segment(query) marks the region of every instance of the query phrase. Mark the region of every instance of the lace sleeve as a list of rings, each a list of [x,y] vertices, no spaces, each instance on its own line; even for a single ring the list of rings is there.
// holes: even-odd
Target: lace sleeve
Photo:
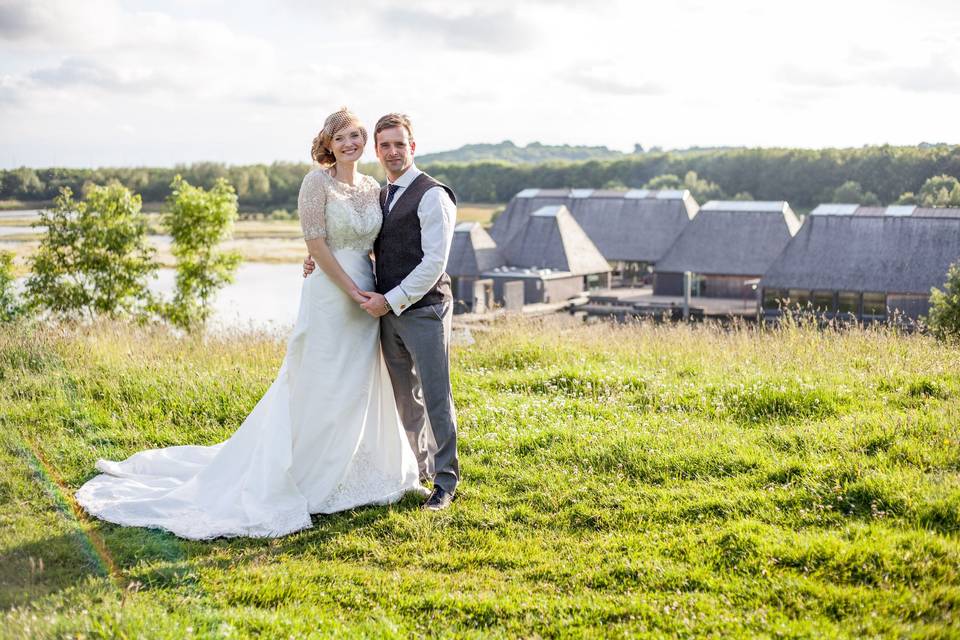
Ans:
[[[322,171],[312,171],[303,178],[298,198],[298,213],[305,240],[326,237],[325,211],[326,205],[326,194]]]

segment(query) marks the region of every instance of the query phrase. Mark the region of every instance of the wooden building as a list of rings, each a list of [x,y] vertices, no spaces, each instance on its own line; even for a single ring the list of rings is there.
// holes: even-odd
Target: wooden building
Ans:
[[[683,296],[684,271],[693,273],[693,295],[709,297],[742,298],[756,296],[752,283],[762,276],[800,228],[800,222],[786,201],[710,201],[703,206],[655,267],[654,280],[654,295]]]
[[[626,191],[583,189],[526,189],[515,196],[495,222],[491,230],[491,237],[502,247],[523,227],[530,215],[546,206],[565,206],[576,221],[610,265],[614,283],[620,285],[631,285],[650,280],[652,268],[668,249],[699,210],[699,206],[688,191],[656,191],[637,189]]]
[[[465,222],[457,225],[446,270],[452,281],[452,290],[458,312],[471,311],[482,312],[494,304],[495,299],[492,282],[481,274],[506,265],[505,259],[494,241],[478,222]]]
[[[892,209],[888,208],[850,209],[844,214],[836,204],[828,207],[822,205],[809,215],[800,230],[770,267],[761,281],[762,309],[766,318],[779,317],[781,302],[812,309],[826,316],[866,321],[887,320],[892,313],[907,318],[917,318],[928,313],[931,287],[943,287],[949,265],[960,260],[960,209],[925,209],[914,207]]]
[[[522,304],[561,302],[591,289],[610,287],[610,269],[608,263],[564,205],[545,206],[529,214],[506,243],[497,244],[477,225],[470,223],[459,225],[455,231],[448,271],[455,283],[454,294],[462,310],[473,310],[477,294],[481,294],[486,282],[491,283],[493,300],[502,306],[508,300],[508,290],[519,291],[520,285],[507,286],[511,283],[522,283]]]

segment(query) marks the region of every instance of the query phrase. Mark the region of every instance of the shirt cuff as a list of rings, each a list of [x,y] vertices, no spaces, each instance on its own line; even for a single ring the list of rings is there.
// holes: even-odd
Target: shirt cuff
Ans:
[[[391,307],[393,312],[398,316],[410,306],[413,302],[402,289],[399,285],[384,294],[385,299],[387,300]]]

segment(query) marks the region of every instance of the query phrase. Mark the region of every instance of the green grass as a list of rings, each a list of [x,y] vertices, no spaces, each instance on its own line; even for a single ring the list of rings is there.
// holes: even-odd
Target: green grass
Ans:
[[[188,542],[158,531],[123,528],[86,518],[72,503],[71,493],[93,474],[97,457],[122,458],[145,447],[217,442],[229,436],[271,382],[282,358],[284,341],[268,335],[248,334],[178,340],[164,331],[107,325],[84,329],[0,329],[0,635],[7,637],[590,637],[957,637],[960,621],[960,347],[884,330],[833,332],[794,327],[769,332],[705,327],[580,325],[554,318],[543,324],[508,319],[452,353],[464,482],[450,511],[422,513],[414,501],[314,518],[314,528],[280,539]]]

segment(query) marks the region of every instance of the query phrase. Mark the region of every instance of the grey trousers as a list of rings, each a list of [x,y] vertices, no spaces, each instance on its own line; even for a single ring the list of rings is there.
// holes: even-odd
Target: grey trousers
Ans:
[[[390,376],[399,413],[409,441],[416,455],[421,477],[433,477],[434,484],[453,494],[459,481],[459,467],[456,438],[457,426],[449,370],[449,347],[452,319],[452,304],[448,302],[407,310],[399,316],[391,312],[381,318],[381,341],[384,358]]]

